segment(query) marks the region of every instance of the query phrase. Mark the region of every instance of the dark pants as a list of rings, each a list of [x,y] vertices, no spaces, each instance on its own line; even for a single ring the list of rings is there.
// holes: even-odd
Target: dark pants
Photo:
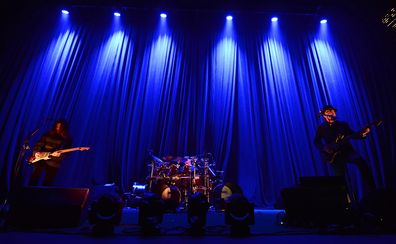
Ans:
[[[369,167],[366,162],[360,155],[355,152],[349,152],[349,153],[341,155],[340,155],[336,159],[331,165],[335,176],[341,176],[345,177],[346,175],[346,164],[349,163],[355,164],[358,168],[362,177],[364,187],[366,191],[370,192],[375,190],[375,183]]]
[[[39,182],[43,173],[45,174],[44,179],[43,186],[52,186],[56,175],[59,168],[57,167],[53,167],[48,165],[44,162],[40,162],[36,164],[35,163],[32,175],[30,179],[29,184],[31,186],[35,186],[39,185]]]

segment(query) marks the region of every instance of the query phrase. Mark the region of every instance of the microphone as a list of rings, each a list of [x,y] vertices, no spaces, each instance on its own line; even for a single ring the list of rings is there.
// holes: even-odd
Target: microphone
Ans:
[[[327,115],[325,114],[321,111],[319,111],[317,115],[318,118],[322,117],[321,116],[330,118],[331,119],[335,120],[336,118],[336,116],[332,115]]]

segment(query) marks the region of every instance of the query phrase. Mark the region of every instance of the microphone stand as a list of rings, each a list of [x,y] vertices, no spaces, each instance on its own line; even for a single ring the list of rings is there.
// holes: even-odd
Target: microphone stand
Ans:
[[[17,160],[14,166],[12,178],[12,183],[11,188],[14,189],[18,189],[22,186],[21,167],[24,165],[22,164],[27,162],[27,159],[26,155],[29,150],[31,150],[31,148],[29,144],[31,138],[40,130],[41,126],[40,126],[28,135],[29,136],[25,139],[23,144],[19,152]]]

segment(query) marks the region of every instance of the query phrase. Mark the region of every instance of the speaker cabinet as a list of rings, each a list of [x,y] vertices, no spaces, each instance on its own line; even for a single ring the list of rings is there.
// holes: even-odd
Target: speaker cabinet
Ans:
[[[283,189],[281,192],[286,213],[287,221],[288,225],[307,226],[318,226],[330,224],[342,224],[350,222],[351,219],[346,187],[339,179],[326,177],[310,177],[302,180],[303,184],[293,187]]]
[[[82,220],[82,213],[87,201],[89,190],[88,188],[65,188],[43,187],[30,187],[26,188],[22,188],[12,199],[8,223],[13,226],[27,228],[51,228],[74,227],[79,225]]]

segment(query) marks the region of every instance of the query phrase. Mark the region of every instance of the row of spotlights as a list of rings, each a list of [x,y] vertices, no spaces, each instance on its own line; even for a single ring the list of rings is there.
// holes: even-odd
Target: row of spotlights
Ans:
[[[60,11],[63,13],[61,14],[68,15],[69,15],[70,12],[68,10],[64,9]],[[114,12],[113,15],[117,17],[120,17],[121,15],[121,13],[119,12]],[[162,18],[167,18],[167,14],[165,13],[161,13],[160,16]]]
[[[230,21],[233,20],[233,16],[229,15],[227,15],[226,18],[226,20]],[[68,15],[69,13],[69,11],[65,9],[63,9],[62,12],[62,14]],[[272,22],[276,22],[278,21],[278,17],[272,17],[271,20]],[[114,12],[114,16],[119,17],[121,16],[121,13],[119,12]],[[167,14],[165,13],[161,13],[160,16],[162,18],[167,18]],[[322,24],[323,24],[327,23],[327,19],[323,19],[319,22]]]

